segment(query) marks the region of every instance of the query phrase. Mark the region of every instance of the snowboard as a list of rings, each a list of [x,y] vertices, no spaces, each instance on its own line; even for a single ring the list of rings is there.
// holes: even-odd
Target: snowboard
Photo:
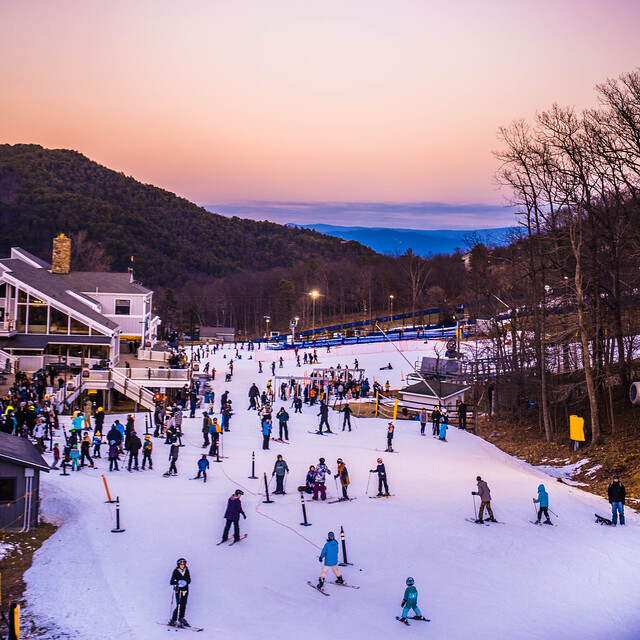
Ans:
[[[385,498],[393,497],[396,495],[394,494],[388,494],[390,495],[374,496],[369,496],[370,499],[374,499]]]
[[[356,497],[352,497],[354,498],[343,499],[339,499],[335,500],[327,501],[328,504],[333,504],[339,502],[343,502],[352,501],[358,498]]]
[[[598,523],[601,525],[608,525],[613,526],[613,522],[609,519],[598,515],[599,514],[594,514],[596,519],[596,523]]]
[[[322,589],[317,587],[318,586],[310,581],[307,582],[308,585],[321,593],[326,596],[330,596],[330,594],[326,592]]]
[[[361,587],[352,585],[342,582],[344,583],[339,583],[335,581],[332,581],[332,584],[339,586],[355,589],[359,589]]]
[[[192,626],[186,627],[181,627],[170,625],[167,623],[158,622],[158,624],[167,627],[167,631],[172,629],[177,631],[180,630],[191,631],[196,632],[200,632],[204,631],[204,628],[200,628]]]

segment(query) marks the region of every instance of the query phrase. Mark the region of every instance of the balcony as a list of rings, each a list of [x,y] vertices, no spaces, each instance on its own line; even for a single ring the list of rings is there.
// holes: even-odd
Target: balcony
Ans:
[[[0,322],[0,337],[10,337],[14,336],[17,332],[16,327],[15,320],[8,320]]]

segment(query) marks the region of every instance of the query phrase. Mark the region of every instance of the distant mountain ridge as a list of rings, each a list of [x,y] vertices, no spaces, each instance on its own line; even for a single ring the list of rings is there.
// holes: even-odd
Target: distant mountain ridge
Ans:
[[[313,224],[311,225],[296,225],[301,228],[312,229],[324,234],[338,237],[344,240],[353,240],[371,248],[378,253],[389,254],[404,254],[410,247],[414,253],[423,256],[442,254],[452,254],[458,249],[464,252],[468,249],[467,242],[467,236],[472,236],[486,244],[505,245],[509,243],[513,234],[517,231],[517,227],[506,227],[491,229],[455,230],[427,230],[373,227],[347,227],[323,224]]]

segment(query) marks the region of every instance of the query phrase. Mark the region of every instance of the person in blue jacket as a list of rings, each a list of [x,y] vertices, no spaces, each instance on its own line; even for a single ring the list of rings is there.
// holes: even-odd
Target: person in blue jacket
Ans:
[[[210,465],[206,454],[202,454],[201,459],[197,461],[198,470],[197,474],[196,479],[199,479],[202,475],[204,479],[205,484],[207,480],[207,471]]]
[[[441,421],[439,427],[439,439],[446,442],[446,436],[448,425],[448,416],[446,410],[443,409],[441,416]]]
[[[538,498],[533,500],[533,504],[539,504],[539,508],[537,517],[536,524],[540,523],[543,513],[546,517],[545,524],[552,524],[550,520],[548,512],[549,500],[548,493],[547,493],[543,484],[540,484],[538,488]]]
[[[270,435],[272,428],[271,418],[266,416],[262,419],[262,423],[263,447],[262,445],[263,450],[269,450],[269,445]]]
[[[413,610],[416,614],[411,618],[419,620],[423,620],[425,619],[422,615],[417,605],[418,592],[414,584],[414,580],[412,577],[408,577],[406,581],[407,588],[405,590],[402,602],[402,615],[400,619],[401,622],[407,622],[407,617],[410,610]]]
[[[338,560],[338,543],[335,539],[335,535],[333,532],[329,532],[327,536],[327,540],[323,548],[319,557],[319,561],[324,562],[324,566],[321,572],[317,588],[322,589],[329,568],[331,568],[336,577],[336,582],[339,584],[343,584],[344,580],[337,568]]]
[[[71,463],[71,470],[80,471],[79,463],[80,457],[80,452],[78,449],[77,445],[73,445],[70,452],[69,456]]]

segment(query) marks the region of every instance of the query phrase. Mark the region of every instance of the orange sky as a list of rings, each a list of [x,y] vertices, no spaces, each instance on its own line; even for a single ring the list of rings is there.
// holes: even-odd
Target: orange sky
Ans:
[[[549,107],[554,101],[583,107],[595,105],[594,84],[634,68],[640,62],[639,3],[553,0],[522,1],[505,0],[433,2],[429,0],[308,0],[143,0],[0,0],[2,35],[0,39],[0,141],[76,149],[96,161],[204,204],[232,200],[501,203],[505,197],[492,184],[497,127]]]

